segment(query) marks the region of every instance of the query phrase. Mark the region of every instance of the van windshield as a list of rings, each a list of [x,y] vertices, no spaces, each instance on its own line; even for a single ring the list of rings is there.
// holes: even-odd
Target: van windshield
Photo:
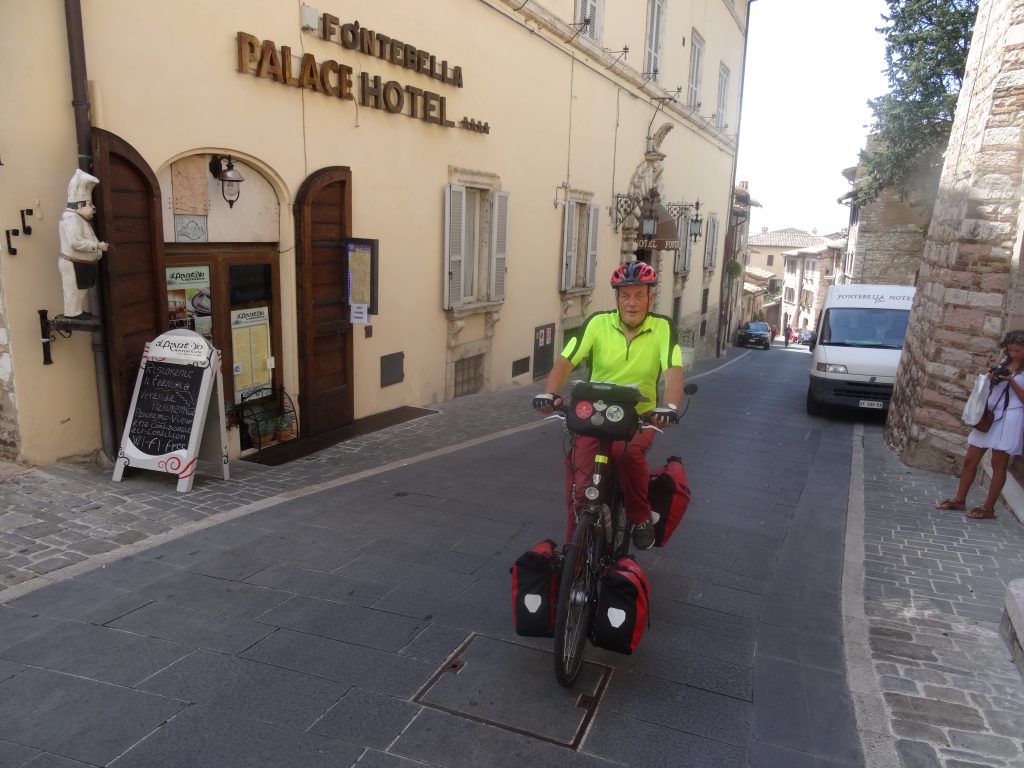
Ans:
[[[909,317],[909,310],[872,308],[830,308],[824,314],[818,339],[819,344],[834,346],[844,346],[895,349],[902,349]]]

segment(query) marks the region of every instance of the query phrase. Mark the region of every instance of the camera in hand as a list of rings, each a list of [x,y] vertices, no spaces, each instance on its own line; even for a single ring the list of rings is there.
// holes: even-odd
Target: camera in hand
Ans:
[[[1008,379],[1011,375],[1011,371],[1004,365],[1000,365],[992,368],[992,375],[993,379]]]

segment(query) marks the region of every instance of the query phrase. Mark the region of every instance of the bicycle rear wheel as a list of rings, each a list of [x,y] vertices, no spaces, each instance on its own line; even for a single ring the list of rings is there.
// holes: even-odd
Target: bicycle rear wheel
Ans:
[[[580,515],[572,540],[565,548],[563,555],[563,565],[557,603],[554,642],[554,662],[556,678],[562,686],[571,686],[582,667],[585,643],[588,637],[596,603],[597,574],[602,536],[595,536],[595,519],[593,513],[588,511]]]

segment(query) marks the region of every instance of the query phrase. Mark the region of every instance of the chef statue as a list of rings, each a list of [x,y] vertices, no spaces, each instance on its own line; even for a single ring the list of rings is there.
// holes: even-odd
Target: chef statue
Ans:
[[[59,226],[60,244],[59,270],[62,280],[64,303],[64,316],[69,319],[91,320],[94,316],[83,310],[83,303],[88,289],[96,284],[99,258],[110,248],[107,243],[98,240],[90,223],[95,213],[95,207],[92,201],[92,192],[99,179],[78,169],[70,180],[68,188],[67,209],[63,212]]]

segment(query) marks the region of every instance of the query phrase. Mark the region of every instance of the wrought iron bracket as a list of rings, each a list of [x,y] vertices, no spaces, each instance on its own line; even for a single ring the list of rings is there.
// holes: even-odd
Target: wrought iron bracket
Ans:
[[[48,311],[41,308],[38,312],[40,324],[40,330],[43,353],[43,364],[48,365],[52,364],[50,345],[56,338],[55,334],[59,334],[67,339],[76,330],[92,332],[100,331],[102,325],[101,318],[94,316],[69,318],[63,315],[58,315],[52,319],[48,319]]]

